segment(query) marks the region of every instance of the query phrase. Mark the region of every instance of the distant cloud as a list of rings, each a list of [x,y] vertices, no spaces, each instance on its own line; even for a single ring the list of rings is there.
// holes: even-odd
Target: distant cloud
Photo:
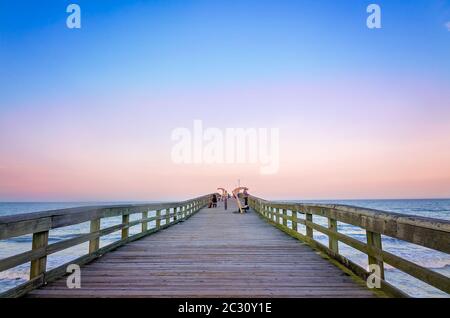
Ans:
[[[450,21],[449,21],[445,23],[445,26],[450,33]]]

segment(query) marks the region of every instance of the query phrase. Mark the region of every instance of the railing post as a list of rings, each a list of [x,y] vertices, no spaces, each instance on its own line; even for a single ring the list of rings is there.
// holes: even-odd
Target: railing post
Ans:
[[[177,219],[178,207],[174,207],[174,215],[173,219],[174,217],[174,222],[178,220]]]
[[[30,275],[30,279],[32,279],[42,274],[46,271],[46,265],[47,257],[46,255],[42,257],[31,261]],[[38,250],[36,249],[46,248],[48,244],[48,237],[49,233],[48,231],[45,231],[41,232],[33,233],[32,242],[32,250]]]
[[[90,254],[96,252],[99,248],[100,237],[97,237],[89,241],[89,252]],[[101,220],[102,219],[98,218],[90,221],[90,233],[94,233],[99,231],[100,230]]]
[[[292,214],[292,230],[296,232],[298,232],[298,221],[297,210],[298,209],[294,208],[292,210],[291,208]]]
[[[282,209],[283,217],[283,225],[287,227],[288,223],[287,216],[287,209]]]
[[[122,229],[121,235],[121,239],[123,240],[127,238],[128,238],[129,234],[129,228],[128,226],[129,222],[129,218],[130,218],[129,214],[126,214],[127,215],[122,215],[122,225],[126,226],[126,227]],[[128,211],[126,212],[128,213]]]
[[[166,210],[166,224],[167,226],[170,222],[170,210],[172,209],[168,208]]]
[[[147,221],[143,221],[142,226],[142,232],[146,232],[148,229],[148,223]],[[142,219],[144,219],[148,218],[148,211],[144,212],[142,212]]]
[[[339,253],[338,244],[338,240],[330,235],[329,236],[329,248],[334,252],[337,254]],[[333,232],[337,232],[337,220],[330,218],[328,218],[328,228]]]
[[[278,208],[275,208],[276,218],[276,222],[278,226],[280,223],[280,215],[279,211],[280,212]]]
[[[306,233],[307,237],[311,238],[312,240],[313,236],[313,228],[311,227],[307,224],[306,227]],[[308,213],[309,209],[307,209],[305,215],[306,221],[312,223],[313,221],[313,215],[310,213]]]
[[[157,210],[156,213],[156,227],[158,230],[161,226],[161,210]]]
[[[367,245],[370,247],[373,247],[377,249],[382,250],[382,243],[381,234],[373,232],[366,230]],[[368,255],[368,262],[369,266],[374,264],[379,266],[380,270],[381,279],[384,279],[384,262],[379,260],[375,257]]]

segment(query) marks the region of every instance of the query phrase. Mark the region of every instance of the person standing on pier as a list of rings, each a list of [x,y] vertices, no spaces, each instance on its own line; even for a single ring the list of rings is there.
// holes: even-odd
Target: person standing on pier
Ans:
[[[245,188],[243,192],[244,204],[244,206],[248,206],[248,195],[249,197],[247,190],[247,188]]]
[[[217,198],[216,194],[213,194],[212,199],[212,207],[215,208],[217,207]]]

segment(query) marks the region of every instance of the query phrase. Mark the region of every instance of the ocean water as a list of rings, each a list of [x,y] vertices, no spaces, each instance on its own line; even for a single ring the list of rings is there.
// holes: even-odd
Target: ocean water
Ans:
[[[299,202],[338,204],[344,204],[370,208],[399,213],[450,220],[450,199],[448,200],[352,200],[330,201],[315,201],[295,200]],[[383,248],[397,255],[450,277],[450,255],[419,246],[383,236]],[[387,281],[414,297],[449,297],[445,293],[393,268],[386,265],[385,274]],[[111,205],[143,202],[99,202],[95,203],[75,202],[65,203],[0,203],[0,216],[92,205]],[[0,292],[4,291],[27,281],[29,274],[29,262],[6,271],[0,272]],[[0,240],[0,259],[24,252],[31,248],[31,234],[7,240]],[[88,249],[88,242],[48,256],[47,269],[51,269],[77,258],[87,253]],[[49,236],[49,244],[73,237],[80,234],[89,232],[89,222],[77,225],[51,230]],[[342,243],[339,243],[340,253],[361,266],[367,267],[367,256],[360,252]],[[339,223],[337,228],[340,232],[362,241],[366,240],[365,231],[357,227]],[[120,231],[101,237],[100,246],[104,246],[120,239]],[[105,228],[122,222],[120,216],[101,220],[101,228]],[[327,244],[327,236],[314,231],[314,238],[323,244]],[[328,220],[320,217],[314,217],[314,221],[319,224],[326,225]],[[140,225],[130,228],[130,234],[140,233]],[[306,229],[299,224],[299,232],[305,234]],[[139,214],[131,215],[131,221],[140,218]],[[149,224],[149,228],[155,226],[154,222]],[[299,213],[299,218],[304,217]],[[154,212],[149,216],[155,216]]]

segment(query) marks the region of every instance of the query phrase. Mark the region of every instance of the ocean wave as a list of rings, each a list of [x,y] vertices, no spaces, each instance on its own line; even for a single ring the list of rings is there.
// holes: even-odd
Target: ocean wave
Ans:
[[[28,237],[18,237],[12,238],[5,240],[4,241],[4,242],[17,243],[31,243],[32,241],[32,237],[30,236],[26,236]]]
[[[29,270],[24,268],[18,269],[20,268],[14,268],[16,269],[5,270],[7,271],[0,272],[0,281],[9,281],[24,280],[28,280],[29,276]]]

